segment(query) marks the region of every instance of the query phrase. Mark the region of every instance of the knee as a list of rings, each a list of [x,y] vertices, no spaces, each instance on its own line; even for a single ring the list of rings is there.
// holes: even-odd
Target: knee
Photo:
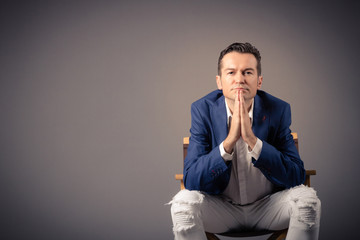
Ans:
[[[174,232],[187,231],[199,227],[201,223],[200,216],[201,212],[200,207],[204,199],[204,195],[197,191],[182,190],[176,195],[170,203],[171,205],[171,214],[174,227]]]
[[[321,211],[321,202],[317,195],[315,189],[308,187],[302,185],[291,189],[289,194],[290,198],[291,209],[292,209],[291,215],[295,218],[300,222],[304,224],[309,228],[319,224]]]

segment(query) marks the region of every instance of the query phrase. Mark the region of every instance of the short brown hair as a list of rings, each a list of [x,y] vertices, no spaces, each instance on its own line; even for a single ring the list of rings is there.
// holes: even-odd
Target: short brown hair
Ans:
[[[257,48],[252,45],[249,43],[237,43],[237,42],[230,45],[221,52],[218,61],[218,75],[221,75],[221,62],[223,58],[226,54],[231,52],[248,53],[253,54],[257,61],[257,69],[258,75],[261,75],[261,57],[260,53]]]

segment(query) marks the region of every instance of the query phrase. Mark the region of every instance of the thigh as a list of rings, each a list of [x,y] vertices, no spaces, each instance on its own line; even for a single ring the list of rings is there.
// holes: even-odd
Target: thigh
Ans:
[[[175,196],[172,202],[171,202],[173,206],[177,204],[183,205],[187,205],[186,209],[191,211],[192,213],[196,212],[199,218],[201,223],[203,227],[206,232],[217,233],[221,233],[229,231],[233,229],[241,229],[245,222],[244,213],[242,208],[233,205],[222,197],[217,195],[210,195],[197,191],[182,190]]]
[[[284,190],[271,195],[270,196],[251,205],[250,208],[251,214],[249,214],[249,219],[251,216],[251,220],[254,228],[259,229],[279,230],[284,229],[289,227],[290,219],[294,212],[297,211],[296,203],[300,203],[303,201],[311,201],[316,195],[315,191],[311,188],[302,185],[296,187]]]
[[[288,228],[290,219],[291,204],[287,200],[288,190],[283,190],[285,191],[278,192],[256,202],[252,204],[247,208],[248,218],[248,222],[250,226],[255,229],[260,230],[266,229],[269,230],[280,230]]]
[[[235,229],[237,230],[246,229],[246,221],[245,208],[240,206],[231,204],[228,200],[220,196],[205,195],[203,208],[202,209],[202,217],[205,231],[213,233],[220,233],[227,232],[231,231]]]

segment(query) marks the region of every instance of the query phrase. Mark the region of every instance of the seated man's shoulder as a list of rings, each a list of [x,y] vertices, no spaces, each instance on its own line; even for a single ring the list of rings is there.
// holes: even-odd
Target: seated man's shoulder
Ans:
[[[194,102],[193,105],[199,107],[209,106],[214,104],[217,100],[223,96],[223,94],[221,90],[217,90],[213,91],[201,98]]]
[[[269,106],[271,106],[276,107],[274,106],[283,107],[290,105],[285,101],[270,94],[264,91],[258,89],[257,94],[263,102],[265,104]]]

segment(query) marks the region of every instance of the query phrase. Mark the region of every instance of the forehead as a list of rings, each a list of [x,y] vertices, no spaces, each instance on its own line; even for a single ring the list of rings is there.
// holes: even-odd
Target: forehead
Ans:
[[[256,69],[257,63],[255,56],[253,54],[249,53],[230,52],[224,56],[221,62],[221,65],[222,69],[225,68],[252,68]]]

